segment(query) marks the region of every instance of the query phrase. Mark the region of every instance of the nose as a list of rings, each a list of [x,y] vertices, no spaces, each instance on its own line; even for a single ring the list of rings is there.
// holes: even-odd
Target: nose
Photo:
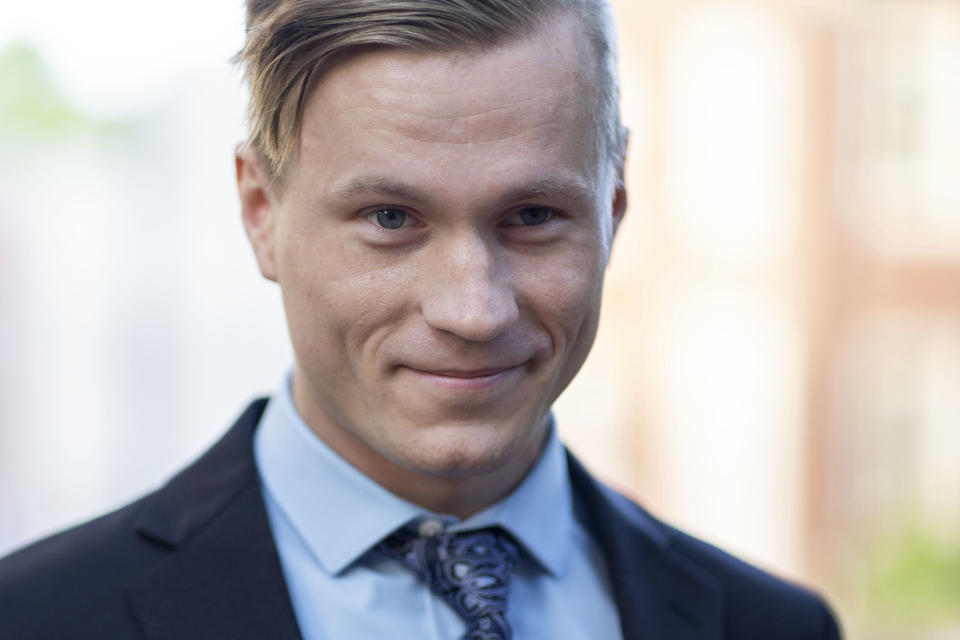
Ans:
[[[505,331],[519,319],[519,310],[508,266],[502,256],[481,237],[471,236],[452,243],[438,251],[435,260],[425,269],[421,307],[424,318],[431,327],[457,336],[470,342],[489,342]]]

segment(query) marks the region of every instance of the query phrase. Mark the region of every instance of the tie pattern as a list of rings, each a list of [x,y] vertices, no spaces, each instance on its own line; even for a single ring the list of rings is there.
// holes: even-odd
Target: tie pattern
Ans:
[[[400,561],[411,570],[435,593],[443,598],[467,624],[467,629],[461,640],[511,640],[512,634],[505,617],[510,576],[518,557],[517,548],[500,528],[488,528],[475,531],[422,537],[409,529],[400,529],[380,543],[378,548],[388,556]]]

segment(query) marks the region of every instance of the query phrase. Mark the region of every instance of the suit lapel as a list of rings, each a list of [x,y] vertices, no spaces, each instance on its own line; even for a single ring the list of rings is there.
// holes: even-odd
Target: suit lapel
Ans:
[[[137,533],[150,543],[170,550],[168,556],[125,588],[125,594],[147,637],[153,640],[180,638],[208,638],[301,640],[265,511],[252,451],[252,434],[266,403],[261,401],[251,406],[219,443],[147,501],[138,520]]]
[[[721,640],[723,636],[722,593],[715,580],[671,549],[670,533],[643,510],[595,481],[569,452],[568,461],[578,517],[593,531],[605,554],[620,618],[624,640]]]

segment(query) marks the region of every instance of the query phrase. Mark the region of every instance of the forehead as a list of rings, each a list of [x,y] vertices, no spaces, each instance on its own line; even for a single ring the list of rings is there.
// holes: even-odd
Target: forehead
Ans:
[[[325,157],[336,165],[334,154],[365,153],[368,161],[391,163],[379,153],[391,154],[408,169],[428,158],[436,163],[495,159],[504,170],[511,170],[510,163],[529,164],[530,158],[523,153],[561,155],[568,165],[572,154],[585,168],[596,165],[594,120],[591,116],[596,69],[578,22],[570,16],[560,16],[527,36],[484,49],[427,52],[399,49],[376,49],[354,55],[328,71],[309,94],[304,109],[298,155],[318,169],[317,161]]]
[[[516,107],[533,110],[545,118],[556,114],[555,108],[576,108],[576,98],[588,85],[590,67],[582,62],[580,28],[574,20],[566,18],[550,22],[525,38],[512,40],[493,48],[429,52],[396,49],[381,51],[354,59],[339,67],[326,81],[326,91],[319,91],[332,108],[345,107],[343,87],[344,82],[364,90],[371,109],[409,110],[409,121],[421,117],[427,125],[431,119],[440,120],[452,139],[459,133],[476,128],[470,126],[479,120],[494,125],[513,125],[511,116],[520,112]],[[565,100],[555,99],[564,94]]]

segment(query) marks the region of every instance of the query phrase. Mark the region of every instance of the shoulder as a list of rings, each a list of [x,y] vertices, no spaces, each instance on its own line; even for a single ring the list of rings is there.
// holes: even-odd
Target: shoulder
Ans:
[[[569,467],[583,515],[607,556],[614,587],[624,592],[653,594],[654,599],[663,596],[664,608],[704,624],[722,627],[726,638],[777,638],[781,640],[834,640],[840,637],[835,617],[819,595],[802,586],[767,572],[661,521],[630,499],[597,481],[571,456]]]
[[[35,543],[0,560],[0,637],[25,640],[70,637],[77,639],[130,638],[140,634],[126,594],[133,583],[141,584],[181,546],[187,545],[245,495],[255,502],[241,502],[248,512],[244,525],[261,522],[259,485],[252,452],[252,434],[266,403],[261,399],[250,405],[226,434],[197,460],[170,479],[162,488],[118,510]],[[249,534],[250,526],[238,529],[237,538]]]
[[[5,632],[16,630],[17,638],[45,638],[62,637],[69,632],[72,637],[116,637],[130,632],[123,599],[122,585],[163,555],[163,548],[144,543],[134,530],[133,521],[148,496],[119,510],[34,543],[0,560],[0,637],[8,637]]]
[[[833,613],[820,595],[803,586],[760,569],[714,546],[658,521],[669,537],[671,550],[716,580],[722,589],[729,637],[749,637],[814,638],[830,639],[839,638],[839,630]],[[785,635],[784,624],[790,624],[789,635]]]
[[[631,511],[635,520],[644,520],[661,534],[665,552],[677,563],[698,574],[717,588],[721,595],[726,638],[776,637],[782,640],[805,639],[836,640],[840,638],[839,628],[834,615],[822,597],[810,589],[761,569],[715,546],[662,522],[637,504],[621,496],[620,500],[621,508]]]

